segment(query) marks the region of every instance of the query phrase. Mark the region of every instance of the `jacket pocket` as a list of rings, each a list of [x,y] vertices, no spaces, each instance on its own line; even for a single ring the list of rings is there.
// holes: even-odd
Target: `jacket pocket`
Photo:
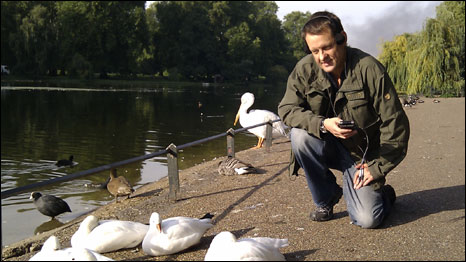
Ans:
[[[362,91],[349,93],[345,95],[347,99],[347,108],[353,120],[357,123],[359,127],[364,129],[371,126],[377,122],[379,118],[375,111],[373,107],[366,98],[363,89]]]
[[[305,93],[306,99],[310,107],[310,110],[315,114],[319,115],[323,115],[325,114],[324,110],[329,104],[329,100],[327,96],[323,91],[314,89],[312,89]]]

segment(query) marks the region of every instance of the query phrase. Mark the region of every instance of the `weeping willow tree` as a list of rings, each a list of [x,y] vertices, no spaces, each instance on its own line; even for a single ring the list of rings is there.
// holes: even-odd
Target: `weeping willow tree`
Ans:
[[[437,7],[437,17],[434,19],[428,19],[423,30],[419,33],[415,34],[405,34],[398,36],[391,42],[384,43],[382,52],[380,56],[380,61],[385,65],[390,76],[395,85],[396,89],[402,93],[413,94],[422,94],[426,95],[439,94],[443,96],[464,96],[464,22],[464,11],[465,1],[461,2],[445,2]]]
[[[405,84],[407,81],[408,74],[408,70],[407,65],[410,64],[406,61],[407,55],[407,51],[408,39],[413,36],[409,34],[404,34],[396,37],[392,42],[385,42],[383,45],[383,51],[380,56],[380,60],[384,63],[389,72],[391,79],[395,86],[398,91],[402,93],[406,93],[407,89]]]

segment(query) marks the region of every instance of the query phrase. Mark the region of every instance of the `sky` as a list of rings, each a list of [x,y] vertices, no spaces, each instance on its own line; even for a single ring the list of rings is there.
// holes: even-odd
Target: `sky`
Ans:
[[[427,18],[434,18],[436,14],[435,8],[443,1],[275,1],[279,8],[277,14],[278,18],[283,21],[284,16],[294,11],[299,11],[304,13],[308,11],[312,13],[325,10],[329,11],[337,15],[340,19],[344,29],[348,36],[348,45],[358,48],[376,57],[379,55],[383,41],[392,41],[394,36],[400,35],[404,33],[414,33],[422,30]],[[147,6],[154,1],[145,1]]]

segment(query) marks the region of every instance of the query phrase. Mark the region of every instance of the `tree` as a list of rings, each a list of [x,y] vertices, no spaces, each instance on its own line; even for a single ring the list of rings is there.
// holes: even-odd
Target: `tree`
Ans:
[[[32,7],[29,11],[22,19],[16,39],[20,41],[20,46],[14,47],[18,58],[19,57],[16,69],[25,74],[32,75],[47,75],[45,74],[55,75],[58,62],[58,55],[56,51],[58,44],[56,22],[56,15],[54,2],[43,2]]]
[[[446,96],[457,96],[464,95],[464,34],[465,22],[464,8],[465,2],[447,2],[438,5],[436,18],[427,20],[423,29],[420,33],[413,35],[406,34],[395,38],[393,42],[384,43],[384,47],[380,56],[380,60],[385,66],[398,91],[404,91],[409,94],[422,93],[428,95],[436,93]]]
[[[248,79],[253,75],[253,60],[250,58],[257,52],[260,47],[260,39],[254,37],[246,21],[239,25],[231,28],[226,31],[225,36],[228,40],[228,53],[230,64],[227,68],[228,76],[233,78]]]
[[[163,71],[163,67],[157,60],[156,54],[158,48],[158,44],[155,36],[159,30],[159,22],[157,18],[157,13],[156,7],[157,3],[155,2],[148,7],[145,13],[147,26],[148,36],[148,45],[143,48],[140,53],[136,60],[140,72],[144,74],[151,74],[162,75]]]
[[[234,80],[255,79],[265,76],[271,79],[291,68],[295,60],[281,24],[276,15],[278,7],[273,1],[156,1],[145,11],[144,1],[55,1],[51,2],[35,1],[24,1],[16,2],[2,1],[2,62],[8,61],[10,68],[19,73],[40,76],[47,74],[54,75],[57,71],[61,74],[76,77],[92,78],[95,73],[100,73],[100,77],[105,78],[110,72],[125,77],[140,73],[162,75],[169,73],[170,78],[209,81],[214,77]]]
[[[253,1],[252,4],[256,10],[254,18],[253,26],[252,26],[256,39],[260,40],[260,45],[258,50],[253,55],[252,59],[254,62],[254,73],[257,75],[261,75],[269,77],[276,73],[276,65],[283,65],[290,55],[287,41],[286,41],[284,32],[281,26],[281,22],[278,18],[276,14],[278,7],[275,2]]]
[[[89,65],[88,70],[102,73],[100,77],[105,77],[108,72],[114,72],[126,75],[137,72],[138,67],[136,61],[144,47],[148,45],[147,26],[145,18],[145,10],[143,1],[100,2],[86,2],[78,1],[66,2],[57,2],[57,13],[59,24],[59,34],[61,42],[60,48],[62,56],[62,65],[66,70],[71,71],[76,70],[72,66],[76,65],[76,59],[82,62],[77,64],[85,65]]]
[[[453,51],[458,54],[459,59],[458,59],[460,71],[461,78],[464,79],[465,48],[465,1],[446,1],[437,7],[437,18],[442,21],[443,25],[454,25],[456,26],[449,27],[451,35],[453,38],[453,42],[458,44],[455,46],[459,49]]]
[[[59,49],[60,57],[59,67],[63,76],[67,73],[73,77],[78,76],[88,78],[93,77],[94,70],[91,61],[91,47],[94,43],[91,41],[92,35],[92,27],[90,15],[90,5],[88,2],[76,1],[61,1],[57,3],[57,9],[58,37],[60,41]]]
[[[304,51],[304,42],[301,36],[301,31],[303,27],[308,20],[311,15],[310,12],[303,13],[298,11],[294,11],[284,16],[283,28],[285,35],[286,40],[288,41],[294,57],[298,60],[305,56],[306,54]]]
[[[1,1],[1,58],[2,64],[8,64],[14,73],[18,72],[20,70],[16,66],[21,59],[17,59],[25,56],[23,50],[24,46],[22,45],[23,41],[23,36],[20,31],[20,26],[23,19],[33,6],[33,2],[23,1]]]
[[[396,89],[400,92],[405,93],[407,92],[407,87],[406,85],[408,77],[408,65],[413,65],[409,61],[407,56],[408,50],[408,43],[409,39],[414,36],[408,34],[404,34],[399,36],[396,36],[394,40],[390,42],[385,42],[383,45],[383,51],[380,56],[380,60],[388,69],[391,79],[394,84]]]
[[[215,59],[216,58],[209,53],[215,46],[215,37],[212,32],[212,30],[208,16],[208,9],[210,8],[211,4],[207,2],[186,1],[181,3],[182,9],[182,15],[180,25],[178,40],[180,44],[181,63],[180,73],[190,79],[207,81],[214,72],[213,64]]]

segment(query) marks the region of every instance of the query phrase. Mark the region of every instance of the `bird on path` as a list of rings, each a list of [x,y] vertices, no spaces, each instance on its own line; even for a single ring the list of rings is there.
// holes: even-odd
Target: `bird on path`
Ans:
[[[402,105],[406,107],[408,107],[406,106],[412,107],[412,104],[406,99],[408,98],[402,97],[399,98]]]
[[[71,243],[72,247],[77,247],[86,248],[99,253],[103,253],[115,251],[120,249],[137,247],[141,243],[149,229],[149,226],[142,223],[130,221],[116,220],[99,220],[95,215],[90,215],[82,221],[77,231],[71,236]]]
[[[229,156],[224,160],[220,161],[218,165],[218,173],[221,175],[225,175],[229,176],[237,174],[238,175],[246,174],[251,173],[256,173],[257,171],[255,167],[248,163],[246,163],[234,157],[230,156]]]
[[[110,176],[110,180],[107,185],[107,189],[111,194],[115,196],[115,201],[118,202],[118,196],[127,196],[127,199],[130,198],[130,194],[135,191],[134,190],[131,185],[125,177],[121,176],[117,176],[117,172],[116,169],[111,169]]]
[[[73,162],[74,156],[72,155],[70,155],[69,160],[65,159],[58,160],[55,165],[59,167],[64,166],[68,166],[72,167],[74,163]]]
[[[52,195],[43,195],[39,192],[32,192],[29,199],[33,199],[34,204],[40,213],[47,216],[51,217],[52,220],[57,216],[65,212],[72,212],[68,204],[62,199]]]
[[[285,261],[285,257],[280,253],[279,248],[288,246],[288,239],[281,239],[265,237],[246,238],[238,239],[229,231],[222,231],[214,237],[209,247],[205,256],[205,261]]]
[[[31,261],[115,261],[94,251],[84,248],[70,248],[60,249],[60,245],[57,236],[52,235],[45,241],[40,251],[28,260]]]
[[[162,221],[159,214],[156,212],[152,212],[150,219],[150,227],[142,243],[142,248],[145,254],[152,256],[157,256],[173,254],[184,250],[194,245],[199,243],[204,233],[214,225],[211,222],[211,215],[202,218],[180,217],[182,216],[167,218]]]
[[[271,111],[258,109],[247,111],[253,104],[255,99],[253,93],[247,92],[242,95],[241,100],[241,104],[238,111],[234,123],[234,127],[239,119],[239,122],[243,128],[256,125],[262,123],[266,122],[280,119],[279,116],[272,112]],[[247,130],[252,133],[258,137],[258,142],[254,149],[261,148],[265,139],[266,135],[266,125],[253,128]],[[272,132],[272,137],[283,136],[287,135],[285,131],[286,126],[284,125],[282,121],[277,121],[272,124],[273,129]]]

